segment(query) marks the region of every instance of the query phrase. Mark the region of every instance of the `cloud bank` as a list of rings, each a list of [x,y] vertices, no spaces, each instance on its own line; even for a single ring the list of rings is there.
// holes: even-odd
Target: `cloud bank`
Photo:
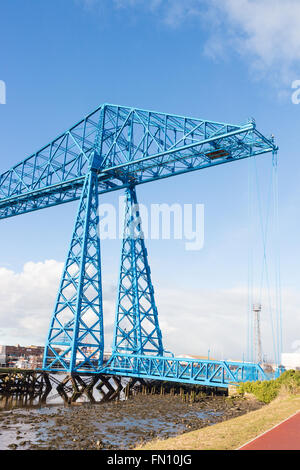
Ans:
[[[242,287],[231,289],[170,289],[156,284],[156,298],[159,314],[160,326],[162,330],[165,348],[179,354],[206,355],[210,349],[210,357],[218,359],[240,359],[246,351],[248,289]],[[39,263],[29,262],[24,265],[22,272],[18,273],[4,267],[0,268],[0,287],[2,295],[0,297],[0,344],[31,344],[44,345],[63,267],[63,263],[53,260],[47,260]],[[300,303],[300,293],[286,289],[283,292],[285,350],[288,352],[293,350],[299,338],[296,332],[300,332],[300,318],[297,307]],[[104,316],[106,350],[110,349],[112,341],[116,293],[116,283],[106,277],[103,282]],[[266,305],[262,308],[262,332],[264,352],[271,358],[273,352],[271,323],[268,309]]]

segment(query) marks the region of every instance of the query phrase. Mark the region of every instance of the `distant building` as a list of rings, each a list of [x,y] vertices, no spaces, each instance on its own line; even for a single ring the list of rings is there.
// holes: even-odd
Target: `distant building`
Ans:
[[[1,346],[0,347],[0,367],[5,367],[6,365],[6,358],[5,351],[1,349],[5,347]]]
[[[6,345],[0,345],[0,367],[6,367],[26,369],[39,369],[43,367],[44,346],[35,346],[33,345],[24,347],[19,345],[12,346]],[[98,358],[98,353],[92,355],[94,348],[84,348],[84,352],[87,356],[91,356],[91,360],[95,359],[96,361]],[[107,362],[111,356],[111,352],[106,351],[104,354],[104,361]],[[51,362],[51,357],[55,357],[53,351],[49,350],[48,353],[49,359]],[[56,347],[56,352],[60,353],[62,351]],[[70,354],[64,357],[66,358],[70,357]]]
[[[32,346],[23,347],[19,345],[12,346],[6,345],[0,345],[0,364],[3,367],[11,367],[33,369],[42,367],[43,356],[44,352],[44,347],[40,346]]]
[[[300,370],[300,353],[282,353],[281,358],[281,364],[286,368],[284,369],[290,370],[288,369]]]

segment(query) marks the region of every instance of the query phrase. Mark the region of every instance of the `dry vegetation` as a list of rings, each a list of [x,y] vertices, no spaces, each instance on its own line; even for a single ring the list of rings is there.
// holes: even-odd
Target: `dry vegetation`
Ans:
[[[168,439],[164,440],[155,440],[145,445],[138,448],[138,450],[232,450],[237,449],[260,434],[266,431],[300,410],[300,400],[299,379],[300,373],[298,372],[295,377],[296,383],[291,382],[291,373],[286,374],[286,382],[284,377],[279,380],[280,386],[276,391],[276,396],[271,402],[260,409],[246,414],[236,418]],[[258,390],[260,395],[264,386],[262,382],[258,382],[256,388],[252,385],[252,392]],[[266,388],[273,391],[277,384],[267,384]],[[247,394],[249,399],[255,399],[255,396]],[[244,391],[247,393],[247,386]]]

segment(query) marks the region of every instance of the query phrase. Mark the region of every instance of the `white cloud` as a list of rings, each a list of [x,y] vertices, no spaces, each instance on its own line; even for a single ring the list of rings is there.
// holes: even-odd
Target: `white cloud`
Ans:
[[[17,273],[4,267],[0,268],[0,286],[2,294],[0,298],[0,340],[2,344],[7,339],[14,338],[16,342],[21,340],[40,343],[45,341],[47,324],[49,320],[49,313],[53,307],[55,296],[55,292],[58,286],[59,274],[62,269],[62,264],[52,260],[41,263],[34,263],[30,262],[25,264],[22,273]]]
[[[299,26],[300,16],[300,4],[298,0],[225,0],[221,2],[214,0],[213,5],[218,12],[224,13],[219,29],[226,31],[222,36],[226,44],[236,49],[243,57],[249,61],[251,65],[264,71],[274,72],[283,79],[287,79],[295,66],[296,66],[300,58],[300,30]]]
[[[44,345],[55,301],[61,275],[63,267],[63,263],[53,260],[47,260],[44,262],[29,262],[24,265],[22,272],[18,273],[3,267],[0,268],[0,289],[2,294],[0,297],[0,344],[14,344],[18,343],[23,344],[33,344]],[[107,314],[107,325],[108,331],[112,330],[115,292],[110,282],[103,282],[103,299],[105,310]]]
[[[206,40],[199,39],[199,45],[204,53],[214,58],[226,58],[234,51],[242,57],[259,77],[266,76],[274,82],[278,81],[288,84],[297,77],[298,62],[300,58],[300,0],[222,0],[175,0],[113,0],[112,4],[116,10],[128,9],[137,12],[142,9],[155,16],[156,20],[172,28],[184,25],[188,21],[198,22],[199,26],[206,34]],[[102,12],[107,0],[75,0],[89,7],[98,5]]]
[[[210,348],[210,357],[240,359],[246,351],[247,309],[248,289],[242,287],[231,289],[169,289],[161,287],[156,289],[156,297],[165,348],[179,354],[205,355]],[[0,288],[2,294],[0,298],[0,344],[44,344],[55,300],[63,264],[53,260],[37,263],[29,262],[25,264],[22,272],[18,273],[4,267],[0,268]],[[283,289],[284,321],[284,350],[288,352],[294,349],[300,328],[300,318],[297,307],[300,303],[300,293],[287,289]],[[116,281],[106,277],[103,281],[104,315],[106,350],[111,346],[113,331],[116,294]],[[264,352],[271,358],[273,350],[269,311],[266,303],[262,310],[262,332]]]
[[[227,57],[234,51],[240,54],[253,70],[267,76],[275,81],[280,80],[290,85],[295,76],[300,58],[300,0],[222,0],[188,0],[182,3],[175,0],[169,0],[166,4],[163,17],[166,24],[177,25],[191,18],[199,20],[199,26],[208,31],[208,38],[204,45],[204,52],[214,57]]]

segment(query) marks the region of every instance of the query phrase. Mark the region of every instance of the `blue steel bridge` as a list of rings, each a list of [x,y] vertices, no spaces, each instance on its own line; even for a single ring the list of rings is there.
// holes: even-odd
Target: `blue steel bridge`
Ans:
[[[0,176],[0,218],[7,218],[78,200],[78,210],[46,340],[43,370],[50,373],[61,372],[77,376],[105,374],[115,376],[178,382],[223,387],[233,383],[267,378],[260,364],[179,358],[164,350],[147,252],[144,241],[136,191],[138,185],[160,180],[198,170],[213,168],[217,165],[237,162],[243,159],[270,153],[276,158],[278,148],[272,139],[261,134],[253,120],[242,126],[109,104],[103,104],[59,136]],[[100,248],[98,204],[102,194],[119,190],[126,193],[126,204],[112,354],[108,362],[103,361],[104,345],[101,254]]]

